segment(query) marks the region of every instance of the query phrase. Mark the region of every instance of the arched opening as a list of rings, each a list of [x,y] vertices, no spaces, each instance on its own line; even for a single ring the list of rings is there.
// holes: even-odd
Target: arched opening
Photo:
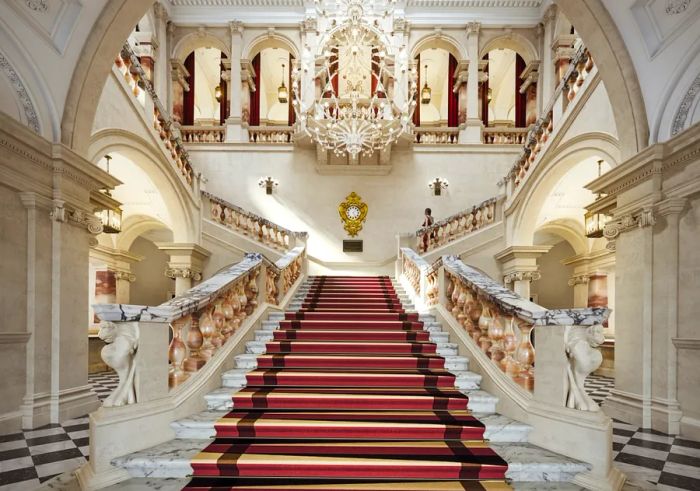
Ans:
[[[458,60],[453,53],[443,48],[433,47],[421,51],[415,58],[417,63],[419,88],[417,95],[419,103],[414,114],[414,125],[424,127],[457,127],[459,123],[459,94],[453,90],[455,80]]]
[[[229,92],[226,78],[227,68],[227,55],[219,49],[214,47],[198,47],[191,51],[185,58],[183,63],[186,75],[186,81],[187,87],[177,84],[173,84],[173,118],[186,126],[212,126],[223,125],[229,113]]]
[[[509,48],[498,48],[487,52],[482,59],[485,63],[484,71],[486,75],[485,79],[480,85],[479,98],[481,119],[485,127],[524,128],[535,122],[537,115],[537,90],[535,84],[524,85],[523,78],[527,65],[523,56],[519,52]]]

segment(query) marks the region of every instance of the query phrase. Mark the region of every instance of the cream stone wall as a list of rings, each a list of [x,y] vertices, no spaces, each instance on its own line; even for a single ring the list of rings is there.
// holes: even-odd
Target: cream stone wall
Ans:
[[[164,275],[168,262],[168,256],[147,239],[137,238],[131,247],[130,252],[137,255],[144,256],[143,260],[132,266],[132,271],[136,276],[136,281],[131,284],[130,291],[130,303],[138,305],[158,305],[168,300],[168,292],[175,292],[175,281]]]
[[[573,288],[567,285],[567,283],[573,272],[573,267],[563,265],[561,261],[574,255],[574,249],[565,241],[561,241],[552,247],[549,252],[538,258],[538,266],[542,279],[532,282],[531,291],[532,295],[537,295],[537,303],[549,309],[564,308],[572,308],[574,304]]]
[[[423,148],[407,151],[393,150],[392,155],[392,173],[386,176],[330,176],[317,174],[315,154],[313,150],[284,148],[277,150],[251,145],[193,146],[188,151],[197,168],[207,177],[206,191],[291,229],[309,231],[308,251],[311,261],[330,267],[362,262],[394,268],[390,263],[396,255],[395,234],[402,232],[413,232],[422,225],[424,208],[431,207],[437,221],[498,194],[497,182],[511,165],[517,148],[464,146]],[[370,208],[362,231],[356,238],[364,240],[364,253],[342,253],[342,240],[350,238],[344,230],[338,212],[338,206],[351,191],[358,193]],[[450,186],[442,196],[434,196],[426,184],[437,176],[447,178]],[[270,175],[281,183],[270,197],[257,185],[258,178]]]

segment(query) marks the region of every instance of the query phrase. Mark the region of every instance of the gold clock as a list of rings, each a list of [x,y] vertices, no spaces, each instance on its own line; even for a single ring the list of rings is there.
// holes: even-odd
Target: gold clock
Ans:
[[[356,236],[362,229],[362,225],[366,218],[368,209],[367,204],[362,201],[361,197],[354,192],[346,197],[345,201],[340,204],[338,208],[339,214],[344,226],[344,228],[351,237]]]

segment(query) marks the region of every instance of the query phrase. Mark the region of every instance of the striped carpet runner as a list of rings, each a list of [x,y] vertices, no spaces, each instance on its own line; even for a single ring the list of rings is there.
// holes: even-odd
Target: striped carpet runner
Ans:
[[[186,490],[472,490],[511,490],[504,480],[507,464],[483,441],[484,427],[467,409],[467,397],[454,388],[455,376],[444,369],[444,363],[415,313],[406,313],[388,277],[319,277],[311,278],[309,291],[298,311],[286,313],[264,355],[258,356],[258,368],[247,374],[247,386],[233,396],[233,409],[216,423],[216,440],[192,459],[193,477]]]

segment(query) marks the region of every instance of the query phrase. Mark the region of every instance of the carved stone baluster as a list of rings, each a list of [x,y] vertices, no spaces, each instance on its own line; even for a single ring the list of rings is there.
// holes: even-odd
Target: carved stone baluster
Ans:
[[[170,363],[168,381],[170,389],[175,387],[185,381],[190,375],[183,369],[183,364],[187,356],[187,346],[182,340],[182,333],[184,328],[187,332],[191,323],[191,316],[188,315],[173,322],[171,326],[173,337],[169,346],[168,355]]]
[[[259,269],[256,269],[249,274],[249,279],[246,286],[245,290],[245,294],[247,298],[246,310],[246,314],[250,315],[256,310],[258,303],[257,298],[258,296],[257,277],[259,274]]]
[[[483,306],[481,302],[478,298],[475,292],[471,291],[470,296],[466,305],[468,320],[468,330],[474,342],[478,344],[481,336],[481,332],[479,328],[479,323],[483,310]]]
[[[490,350],[492,342],[489,338],[488,331],[493,321],[491,310],[493,308],[488,302],[482,302],[483,310],[478,322],[478,326],[480,331],[479,344],[482,351],[490,357]]]
[[[500,366],[501,361],[504,359],[505,355],[503,344],[503,340],[505,335],[505,329],[503,316],[499,313],[498,309],[494,309],[492,321],[489,326],[487,334],[491,342],[491,346],[489,350],[489,355],[492,360]]]
[[[228,340],[235,330],[235,327],[231,324],[234,316],[234,310],[232,301],[231,296],[231,288],[225,295],[221,305],[224,316],[224,327],[221,331],[224,338],[224,342]]]
[[[216,327],[212,315],[212,308],[207,307],[200,316],[199,321],[199,327],[203,340],[202,346],[199,350],[200,355],[206,362],[212,357],[216,349],[215,345],[213,343],[213,339],[216,335]]]
[[[191,318],[191,322],[187,334],[187,339],[186,343],[189,350],[189,354],[184,363],[184,367],[187,372],[197,372],[207,361],[201,356],[200,351],[203,344],[203,338],[202,333],[199,327],[199,318],[193,315]]]
[[[534,387],[534,371],[533,366],[535,359],[535,351],[530,338],[533,326],[522,320],[518,320],[517,324],[520,331],[520,341],[515,353],[515,358],[519,366],[519,369],[516,381],[524,388],[531,391]]]
[[[223,331],[225,330],[225,313],[222,304],[224,299],[220,297],[215,303],[211,314],[215,329],[214,335],[212,337],[212,344],[214,347],[214,352],[224,344],[225,338]]]

